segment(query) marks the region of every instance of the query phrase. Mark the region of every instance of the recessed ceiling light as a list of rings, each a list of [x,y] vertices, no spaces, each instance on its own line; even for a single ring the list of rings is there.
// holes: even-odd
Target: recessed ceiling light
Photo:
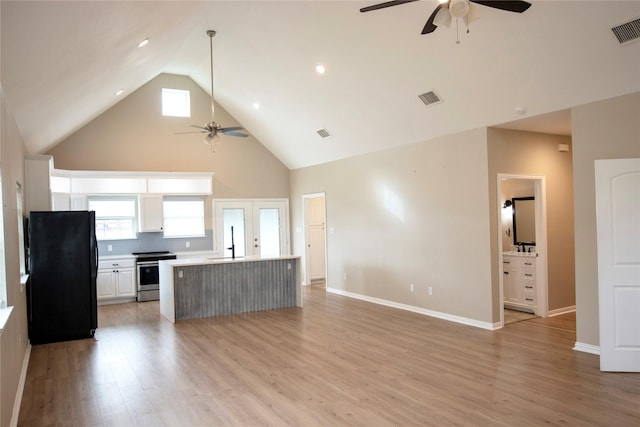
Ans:
[[[255,102],[252,104],[255,109],[258,110],[260,109],[260,104],[257,102]]]
[[[119,89],[116,93],[115,91],[115,95],[117,96],[121,95],[124,91],[123,89]]]
[[[321,64],[320,64],[316,66],[316,69],[317,73],[322,74],[326,73],[325,72],[325,67]]]
[[[149,38],[147,38],[143,40],[136,46],[141,47],[142,47],[148,44],[149,42]]]

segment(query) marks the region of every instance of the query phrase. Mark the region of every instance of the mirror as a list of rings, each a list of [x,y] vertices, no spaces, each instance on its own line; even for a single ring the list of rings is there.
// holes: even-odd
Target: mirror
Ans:
[[[513,212],[513,235],[514,245],[524,244],[529,245],[535,245],[535,197],[523,197],[521,198],[512,198]]]

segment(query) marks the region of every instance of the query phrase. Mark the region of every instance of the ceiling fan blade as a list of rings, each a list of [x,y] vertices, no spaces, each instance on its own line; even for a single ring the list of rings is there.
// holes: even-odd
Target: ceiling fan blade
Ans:
[[[438,4],[427,21],[421,33],[422,35],[426,34],[431,33],[437,29],[437,26],[433,23],[436,16],[440,10],[444,5],[442,4]]]
[[[206,127],[195,125],[191,125],[188,127],[192,127],[205,130],[205,131],[209,131],[210,129]]]
[[[469,0],[470,2],[502,10],[518,13],[522,13],[528,9],[532,4],[526,1],[496,0]]]
[[[362,13],[394,6],[417,1],[419,0],[391,0],[393,1],[389,1],[382,3],[362,8],[360,10]]]
[[[201,133],[208,133],[207,129],[202,131],[198,131],[182,132],[177,132],[173,134],[184,134]]]
[[[232,131],[224,131],[222,130],[218,133],[221,133],[225,135],[240,137],[246,137],[250,136],[248,134]]]
[[[224,127],[226,128],[221,128],[220,131],[223,132],[227,131],[231,131],[246,130],[242,127]]]

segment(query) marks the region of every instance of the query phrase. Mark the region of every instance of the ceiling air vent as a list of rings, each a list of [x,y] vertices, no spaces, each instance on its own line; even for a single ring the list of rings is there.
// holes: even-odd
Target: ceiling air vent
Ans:
[[[611,28],[619,43],[624,44],[629,42],[640,38],[640,18],[635,19]]]
[[[441,98],[434,92],[436,91],[431,91],[418,95],[419,99],[426,105],[431,105],[437,103],[442,102]]]
[[[327,129],[321,129],[317,131],[317,134],[324,139],[325,138],[331,137],[331,135]]]

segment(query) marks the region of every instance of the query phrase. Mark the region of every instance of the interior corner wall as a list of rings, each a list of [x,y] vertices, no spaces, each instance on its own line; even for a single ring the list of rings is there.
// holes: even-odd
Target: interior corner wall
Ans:
[[[572,118],[575,214],[576,301],[577,308],[576,319],[576,341],[583,344],[599,346],[599,319],[597,249],[594,162],[599,159],[640,158],[640,92],[572,108]]]
[[[490,195],[492,239],[492,274],[494,286],[494,321],[499,321],[500,316],[499,281],[499,263],[497,239],[498,210],[497,193],[497,174],[503,174],[544,176],[546,183],[548,287],[548,310],[561,309],[575,305],[574,248],[573,201],[573,170],[571,152],[558,152],[558,144],[572,144],[571,137],[493,128],[488,128],[489,178],[491,188]]]
[[[2,177],[2,188],[4,228],[4,259],[6,275],[7,295],[7,306],[13,306],[13,311],[1,335],[0,352],[0,427],[9,426],[13,418],[18,416],[12,412],[18,391],[20,377],[27,352],[28,344],[26,298],[20,284],[20,262],[18,236],[16,183],[20,183],[24,186],[24,144],[14,119],[8,102],[0,85],[0,166]]]
[[[346,292],[485,322],[491,322],[490,234],[489,230],[486,133],[483,128],[310,167],[291,171],[291,200],[293,253],[304,256],[303,225],[303,194],[326,192],[327,247],[327,287]],[[428,286],[433,288],[433,295],[428,295]]]
[[[213,195],[219,198],[285,198],[289,196],[289,169],[253,136],[246,138],[222,136],[213,153],[209,145],[203,143],[204,135],[200,133],[176,134],[177,132],[198,131],[193,125],[203,125],[211,121],[211,97],[189,77],[169,74],[160,74],[81,128],[46,153],[53,156],[55,167],[59,169],[81,170],[204,172],[214,172]],[[161,114],[161,88],[190,90],[191,117],[166,117]],[[243,126],[216,103],[215,120],[225,126]]]

